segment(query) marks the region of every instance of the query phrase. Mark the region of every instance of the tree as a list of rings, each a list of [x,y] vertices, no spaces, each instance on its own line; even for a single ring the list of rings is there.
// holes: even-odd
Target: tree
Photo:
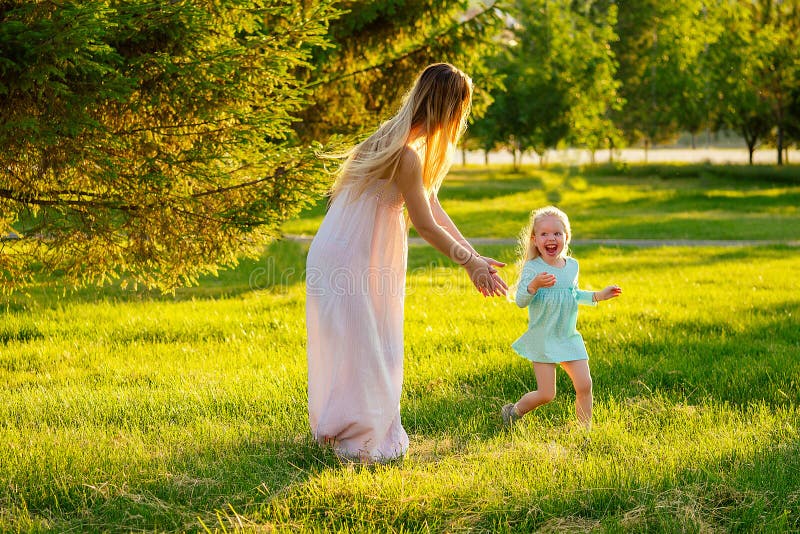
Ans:
[[[72,283],[103,283],[120,276],[126,282],[169,290],[236,261],[239,253],[256,254],[265,241],[279,234],[279,224],[318,196],[325,181],[313,145],[296,145],[291,128],[308,97],[297,71],[308,67],[312,49],[325,47],[328,22],[337,15],[331,0],[306,1],[303,5],[283,0],[221,0],[216,2],[115,0],[65,2],[23,1],[2,3],[0,13],[0,235],[17,234],[22,239],[2,241],[0,252],[0,285],[7,291],[31,279],[36,270],[62,272]]]
[[[755,35],[757,62],[755,72],[759,83],[760,96],[769,108],[775,132],[775,143],[777,150],[777,164],[782,166],[786,132],[791,112],[793,94],[800,79],[800,50],[800,38],[797,33],[800,29],[800,3],[796,1],[784,2],[777,0],[763,0],[750,6],[757,26],[752,29]]]
[[[669,3],[656,0],[622,0],[617,2],[619,17],[616,33],[622,37],[614,45],[614,52],[619,62],[618,77],[621,84],[620,93],[625,103],[615,115],[615,122],[623,131],[627,140],[632,143],[644,139],[646,150],[651,144],[671,138],[677,134],[681,126],[697,129],[702,120],[703,87],[698,87],[698,73],[692,67],[704,45],[703,16],[702,3],[698,0],[677,0]]]
[[[608,116],[617,99],[614,77],[615,65],[609,42],[614,39],[613,26],[615,7],[597,9],[593,1],[575,2],[563,0],[518,1],[510,12],[514,21],[506,40],[507,46],[494,60],[504,81],[504,88],[499,88],[492,93],[493,103],[477,126],[486,146],[503,145],[513,152],[516,167],[520,152],[533,149],[542,159],[546,150],[568,139],[577,144],[595,149],[615,136],[615,129]]]
[[[788,109],[788,114],[786,131],[787,141],[787,148],[792,141],[797,147],[800,142],[800,88],[796,88],[790,93],[790,103]]]
[[[312,92],[309,106],[300,114],[302,121],[296,124],[296,130],[302,139],[326,140],[330,134],[357,135],[372,129],[395,110],[403,94],[426,65],[436,62],[451,62],[474,78],[475,85],[473,112],[480,114],[487,105],[489,92],[497,83],[493,68],[486,62],[498,45],[496,35],[502,26],[502,12],[495,7],[495,0],[476,1],[472,0],[352,0],[337,3],[346,13],[332,23],[329,35],[332,45],[315,48],[312,63],[303,74]]]
[[[768,111],[759,98],[757,88],[753,82],[754,50],[752,43],[750,12],[746,10],[741,10],[724,2],[713,3],[714,15],[720,22],[723,29],[718,39],[710,45],[708,52],[709,61],[714,66],[710,69],[713,91],[712,105],[718,126],[728,127],[742,134],[748,147],[750,164],[753,165],[753,154],[759,140],[769,132]]]
[[[782,164],[785,132],[791,131],[792,105],[797,85],[798,74],[797,65],[800,60],[797,48],[797,30],[800,25],[797,3],[785,5],[767,0],[742,7],[724,2],[713,4],[723,29],[717,42],[708,50],[715,67],[711,69],[718,108],[719,122],[740,132],[747,143],[750,163],[753,164],[753,153],[758,143],[773,136],[777,147],[777,163]]]
[[[589,148],[593,164],[596,151],[603,147],[612,148],[620,143],[621,136],[612,119],[612,113],[620,109],[624,102],[619,96],[619,82],[615,76],[618,65],[611,46],[618,38],[614,30],[617,19],[616,5],[605,6],[592,0],[582,2],[573,2],[572,27],[572,37],[565,45],[566,52],[571,56],[568,63],[575,66],[573,75],[567,82],[571,103],[569,112],[570,128],[567,140],[575,146]]]
[[[682,18],[680,33],[687,37],[681,51],[679,70],[681,82],[681,93],[676,108],[678,128],[691,133],[691,147],[696,149],[696,135],[704,128],[711,129],[715,113],[712,97],[713,87],[712,81],[716,67],[708,52],[718,41],[723,28],[713,6],[707,3],[690,5],[695,11]]]
[[[491,131],[495,124],[489,121],[477,120],[470,126],[462,137],[460,144],[462,152],[462,163],[466,163],[466,151],[473,150],[479,150],[483,152],[484,165],[489,165],[489,154],[499,147],[494,141],[498,136]]]

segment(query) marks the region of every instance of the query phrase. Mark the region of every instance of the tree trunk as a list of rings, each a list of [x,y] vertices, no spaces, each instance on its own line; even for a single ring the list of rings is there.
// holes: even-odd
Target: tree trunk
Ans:
[[[777,131],[777,165],[783,165],[783,148],[784,150],[783,141],[783,137],[784,135],[782,126],[779,123]]]
[[[613,139],[609,138],[608,137],[609,147],[609,163],[613,165],[614,159],[613,151],[614,149],[614,143]]]
[[[758,135],[750,135],[746,128],[743,128],[742,135],[747,145],[749,153],[749,165],[753,165],[753,155],[758,138]]]
[[[650,139],[646,137],[644,145],[644,163],[648,163],[648,155],[650,143]]]
[[[692,150],[696,150],[695,133],[693,132],[690,133],[691,139],[691,146]]]
[[[489,150],[484,150],[484,162],[485,166],[488,166],[489,164]]]
[[[466,150],[463,146],[461,151],[462,161],[462,166],[465,166],[466,164]]]

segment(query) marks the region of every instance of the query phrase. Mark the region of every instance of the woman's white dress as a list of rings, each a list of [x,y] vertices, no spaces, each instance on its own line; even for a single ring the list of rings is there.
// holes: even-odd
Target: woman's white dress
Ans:
[[[407,233],[402,197],[396,185],[380,182],[358,197],[351,189],[342,191],[333,201],[310,247],[307,259],[306,283],[307,297],[306,301],[309,417],[312,434],[321,443],[333,443],[337,454],[363,460],[384,460],[399,457],[407,451],[409,441],[400,419],[400,400],[403,378],[403,324],[405,281],[407,258]]]

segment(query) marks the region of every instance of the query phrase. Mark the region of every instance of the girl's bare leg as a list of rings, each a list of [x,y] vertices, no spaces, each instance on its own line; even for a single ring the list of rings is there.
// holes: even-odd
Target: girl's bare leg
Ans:
[[[520,416],[525,414],[544,404],[548,403],[554,399],[556,391],[555,364],[533,362],[533,367],[536,378],[537,389],[522,396],[520,400],[516,403],[516,410]]]
[[[575,361],[561,362],[562,367],[567,373],[571,379],[575,389],[576,395],[576,401],[575,410],[578,421],[587,429],[591,429],[593,396],[592,393],[592,381],[587,360],[579,360]]]

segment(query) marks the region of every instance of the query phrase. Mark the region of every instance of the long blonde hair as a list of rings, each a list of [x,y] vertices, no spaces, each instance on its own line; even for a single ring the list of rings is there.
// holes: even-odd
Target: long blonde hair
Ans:
[[[344,161],[340,168],[331,193],[332,198],[345,190],[352,188],[356,195],[362,194],[379,179],[386,178],[387,183],[393,181],[402,155],[413,131],[420,131],[425,139],[423,166],[423,184],[428,193],[438,190],[450,164],[452,150],[465,130],[471,104],[472,92],[471,78],[455,67],[446,63],[437,63],[426,67],[405,96],[398,112],[383,124],[368,138],[340,156]]]
[[[531,212],[529,222],[519,235],[518,249],[519,261],[520,264],[539,257],[540,253],[533,240],[536,224],[541,221],[544,217],[551,216],[557,217],[563,225],[565,233],[564,248],[561,255],[565,257],[569,255],[569,244],[571,240],[571,229],[568,216],[561,210],[554,206],[546,206],[535,210]]]

